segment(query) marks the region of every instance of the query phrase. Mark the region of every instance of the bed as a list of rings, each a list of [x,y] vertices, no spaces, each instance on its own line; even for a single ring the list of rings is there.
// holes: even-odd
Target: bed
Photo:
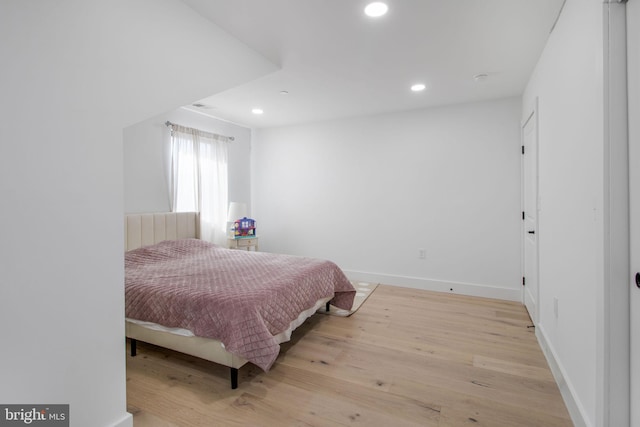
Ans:
[[[129,214],[125,218],[125,289],[126,335],[131,341],[131,355],[136,356],[138,340],[191,355],[229,367],[232,389],[238,387],[238,369],[250,362],[267,372],[277,358],[280,343],[288,341],[293,330],[323,306],[329,309],[329,302],[336,307],[350,309],[356,291],[342,272],[333,262],[310,258],[226,249],[198,239],[198,218],[196,213]]]

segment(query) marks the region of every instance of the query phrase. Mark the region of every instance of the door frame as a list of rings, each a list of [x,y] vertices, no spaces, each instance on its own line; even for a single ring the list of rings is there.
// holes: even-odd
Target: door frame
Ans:
[[[630,311],[629,315],[630,335],[630,370],[629,374],[630,384],[630,422],[640,423],[640,408],[636,405],[631,405],[631,402],[637,402],[640,395],[640,344],[638,340],[640,336],[640,291],[636,288],[635,277],[636,272],[640,271],[640,242],[633,239],[639,239],[640,223],[637,219],[640,200],[636,199],[638,195],[640,156],[640,127],[636,119],[640,113],[640,80],[639,76],[640,68],[640,3],[634,1],[626,5],[627,43],[627,68],[629,77],[627,91],[629,136],[629,191],[636,196],[630,198],[630,256],[629,261]]]
[[[603,281],[597,310],[596,357],[597,368],[596,379],[596,426],[625,426],[630,424],[630,335],[629,286],[630,282],[629,211],[629,179],[627,87],[626,10],[625,1],[607,0],[603,4],[603,60],[604,76],[603,111],[604,115],[603,162]]]
[[[534,178],[536,182],[535,199],[535,206],[536,212],[535,221],[536,243],[535,255],[536,259],[535,267],[537,284],[536,289],[535,302],[536,300],[535,312],[532,317],[532,321],[535,327],[539,321],[540,291],[540,261],[539,252],[540,244],[539,221],[539,123],[539,106],[538,97],[535,97],[532,106],[526,110],[527,114],[521,123],[520,129],[521,139],[521,146],[524,147],[524,130],[526,125],[533,117],[536,135],[535,148],[535,163]],[[524,283],[522,287],[521,297],[521,301],[524,306],[525,302],[526,283],[525,278],[525,221],[522,217],[521,226],[521,271]],[[521,156],[521,211],[525,212],[525,156],[523,152]]]

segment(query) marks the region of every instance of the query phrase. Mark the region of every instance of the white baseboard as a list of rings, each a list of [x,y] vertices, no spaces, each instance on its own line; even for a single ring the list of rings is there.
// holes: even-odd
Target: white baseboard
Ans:
[[[522,302],[522,290],[497,287],[488,285],[466,283],[402,276],[398,276],[375,273],[370,273],[358,271],[343,270],[346,275],[350,280],[399,286],[425,290],[458,294]]]
[[[111,426],[112,427],[133,427],[133,419],[132,414],[127,412],[123,417],[123,418],[118,421]]]
[[[550,344],[543,327],[536,325],[535,335],[543,352],[558,386],[570,416],[573,422],[575,427],[593,427],[589,422],[583,407],[576,398],[574,387],[567,380],[562,365],[559,363],[554,350]]]

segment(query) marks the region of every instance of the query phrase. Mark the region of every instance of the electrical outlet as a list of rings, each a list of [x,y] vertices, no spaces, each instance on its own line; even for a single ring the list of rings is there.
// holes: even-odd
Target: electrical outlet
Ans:
[[[424,248],[418,248],[418,258],[421,259],[425,259],[426,257],[426,252]]]

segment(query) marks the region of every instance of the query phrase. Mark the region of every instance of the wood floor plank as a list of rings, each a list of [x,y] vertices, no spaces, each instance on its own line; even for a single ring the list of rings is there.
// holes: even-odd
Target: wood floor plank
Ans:
[[[382,426],[537,426],[562,427],[573,425],[539,346],[526,311],[519,303],[379,285],[359,310],[350,317],[315,315],[295,331],[290,342],[282,344],[280,355],[268,374],[251,364],[240,369],[238,390],[229,389],[228,368],[193,357],[143,343],[138,344],[138,357],[127,357],[127,403],[136,427],[257,426],[341,426],[353,425]]]
[[[569,427],[573,425],[567,415],[559,416],[548,413],[545,408],[532,405],[526,406],[526,395],[521,396],[523,405],[513,406],[505,402],[497,402],[490,398],[479,396],[472,396],[459,389],[442,387],[436,384],[426,384],[409,380],[401,382],[395,385],[390,392],[396,392],[395,388],[402,389],[401,393],[418,394],[424,399],[432,401],[441,408],[440,412],[439,427],[443,426],[447,427],[471,425],[475,426],[506,427],[534,426],[541,427]]]
[[[505,373],[536,379],[554,382],[554,379],[549,369],[541,367],[527,365],[520,363],[482,356],[478,355],[474,355],[473,360],[473,366]]]
[[[255,393],[264,396],[264,401],[269,401],[286,411],[291,416],[299,417],[299,421],[317,425],[319,420],[330,425],[350,425],[356,422],[363,425],[382,426],[394,425],[403,426],[438,426],[439,408],[430,407],[413,400],[409,400],[387,393],[381,389],[376,390],[322,375],[310,375],[303,370],[289,368],[280,370],[251,383],[248,390],[252,390],[260,385],[266,389],[263,393]],[[283,406],[278,396],[290,396],[289,405]]]

